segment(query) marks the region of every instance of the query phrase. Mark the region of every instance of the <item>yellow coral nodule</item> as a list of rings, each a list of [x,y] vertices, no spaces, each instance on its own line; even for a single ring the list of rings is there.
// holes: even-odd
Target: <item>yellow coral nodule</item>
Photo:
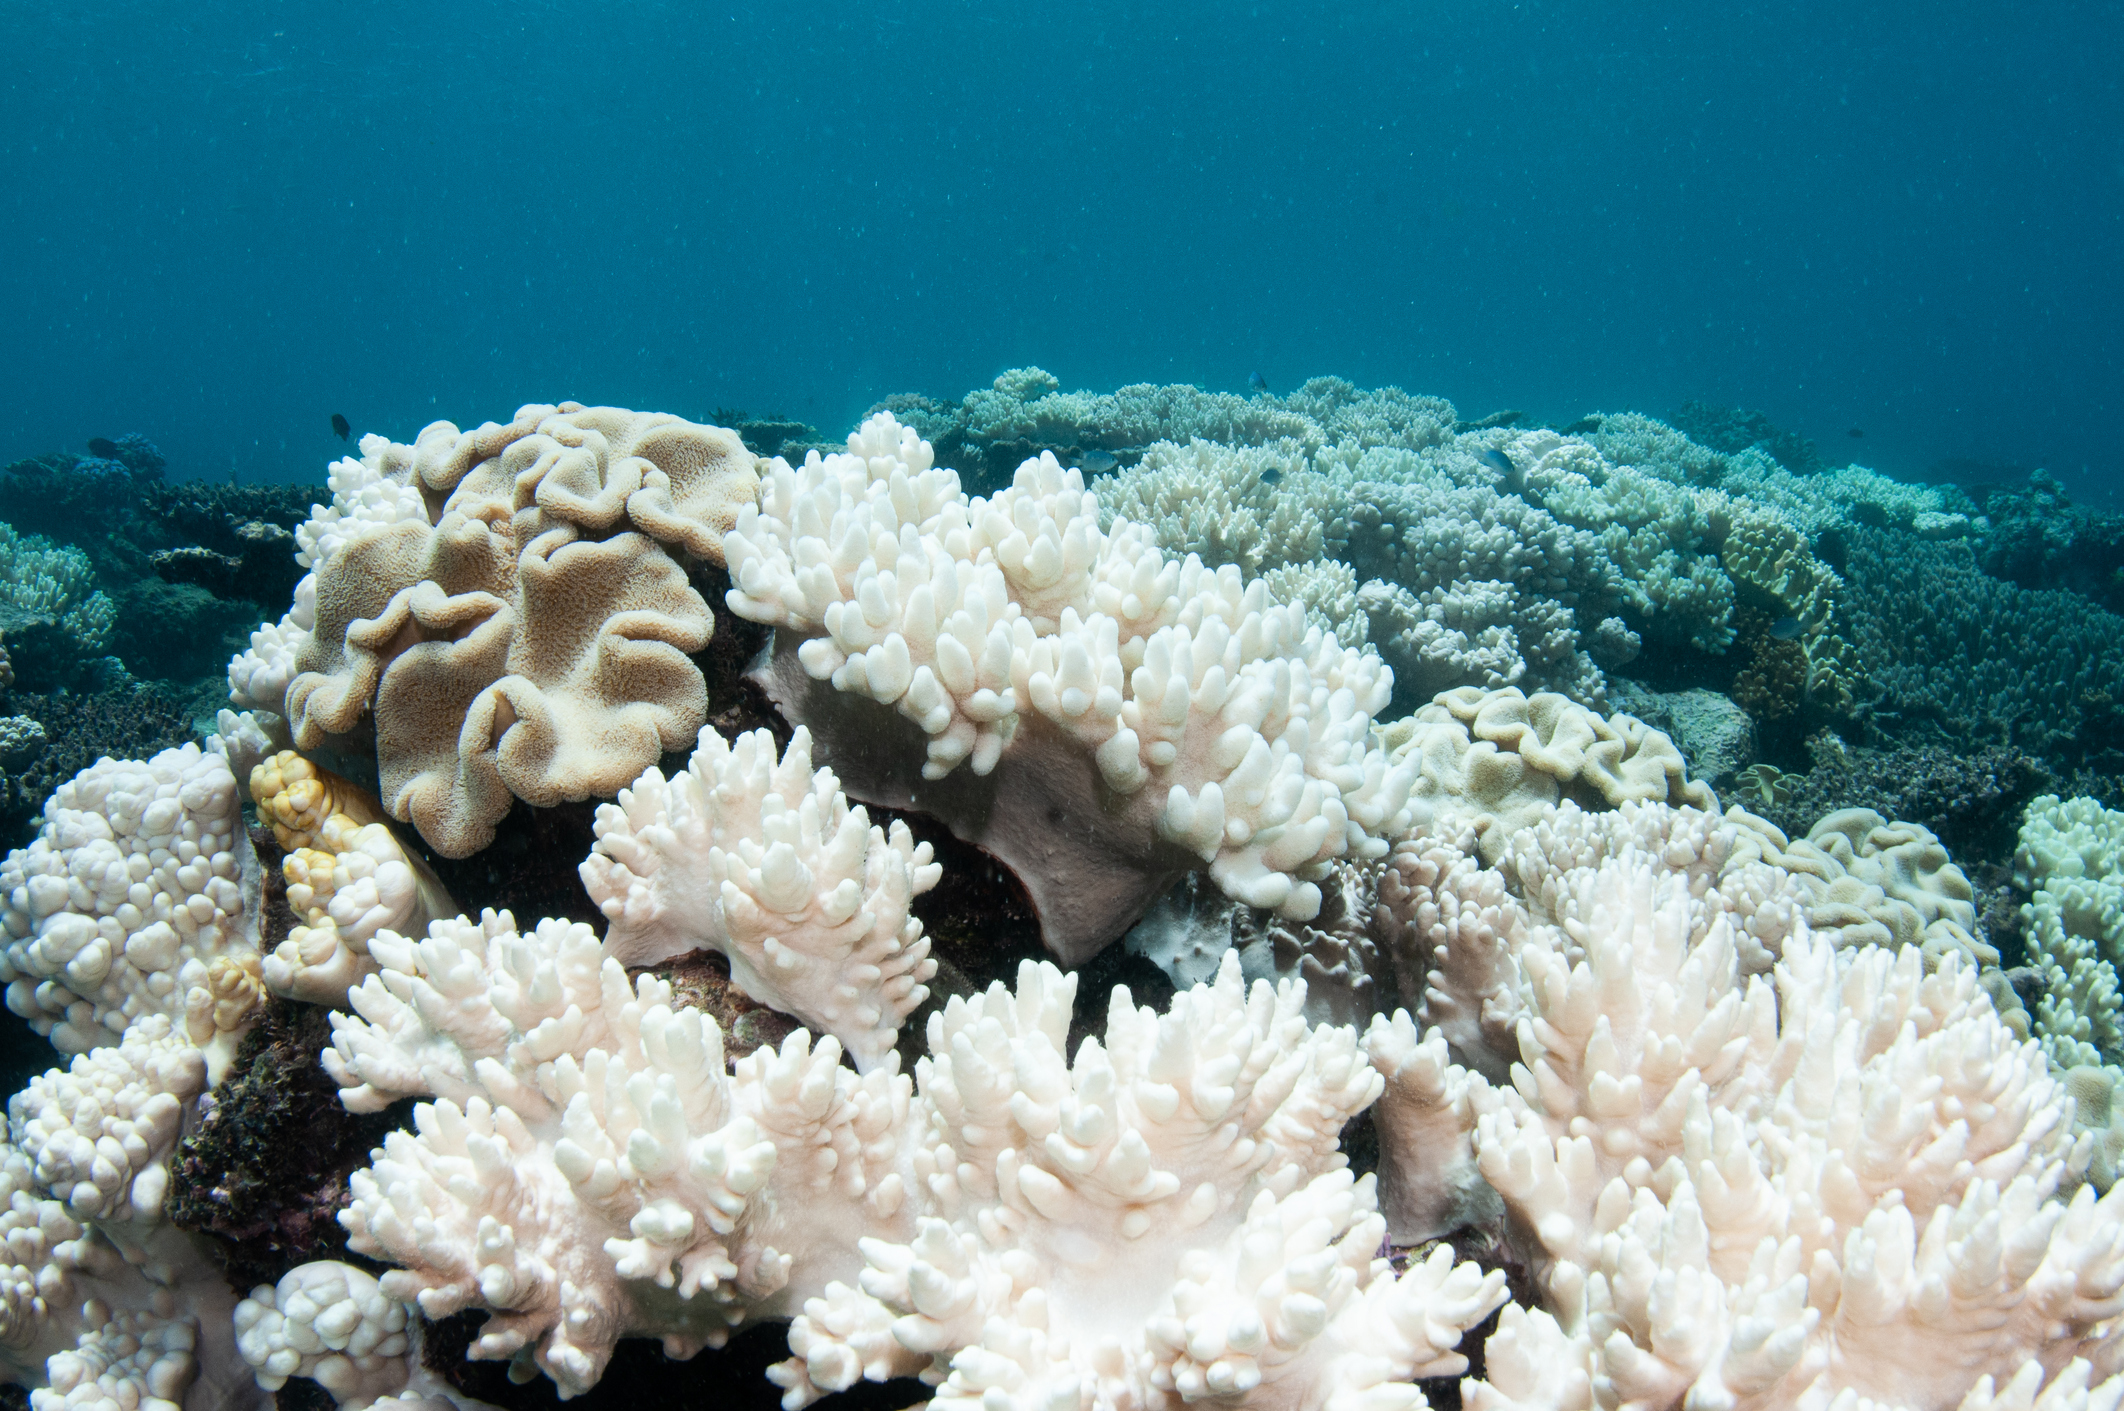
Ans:
[[[253,768],[248,785],[261,821],[270,826],[280,847],[293,851],[321,845],[334,851],[342,850],[330,840],[335,831],[346,834],[362,824],[383,821],[381,805],[357,785],[314,764],[294,750],[283,750]]]
[[[216,957],[207,967],[206,992],[211,1001],[211,1017],[214,1030],[220,1033],[232,1033],[248,1026],[267,1002],[268,994],[262,975],[260,957],[254,953]]]

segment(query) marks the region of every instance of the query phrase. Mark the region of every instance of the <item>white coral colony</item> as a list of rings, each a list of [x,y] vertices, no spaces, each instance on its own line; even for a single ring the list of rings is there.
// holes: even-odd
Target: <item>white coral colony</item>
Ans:
[[[877,416],[836,455],[777,463],[725,539],[734,607],[778,634],[756,677],[797,724],[790,742],[703,730],[684,770],[644,767],[648,737],[596,763],[611,792],[579,876],[608,923],[461,914],[375,801],[233,716],[216,744],[92,766],[53,796],[39,838],[0,868],[8,1003],[72,1059],[15,1095],[0,1152],[0,1376],[30,1386],[37,1411],[246,1409],[300,1377],[357,1411],[475,1411],[421,1352],[429,1319],[484,1314],[468,1352],[575,1398],[598,1385],[621,1338],[653,1338],[682,1360],[757,1322],[787,1323],[789,1355],[769,1373],[789,1411],[865,1382],[920,1377],[940,1411],[1422,1411],[1422,1379],[1455,1378],[1469,1411],[2118,1411],[2124,1399],[2124,1194],[2113,1189],[2115,1131],[2080,1109],[2113,1016],[2117,814],[2042,799],[2022,836],[2034,949],[2080,1008],[2040,1007],[2028,1040],[1993,1011],[1969,886],[1929,833],[1870,815],[1833,815],[1802,842],[1714,801],[1665,734],[1548,694],[1460,689],[1379,730],[1391,677],[1234,568],[1169,557],[1048,456],[991,499],[968,499],[915,433]],[[239,1302],[205,1243],[172,1222],[217,1082],[272,988],[333,1010],[323,1066],[347,1112],[411,1111],[346,1182],[348,1259],[301,1263]],[[942,878],[931,847],[854,801],[929,811],[1020,870],[1058,956],[1085,960],[1176,877],[1236,900],[1162,951],[1179,988],[1162,1011],[1035,960],[982,991],[940,971],[914,907]],[[558,457],[518,487],[594,527],[628,517],[670,562],[714,548],[722,515],[674,471]],[[410,449],[376,442],[301,536],[323,580],[384,533],[425,540],[445,484],[412,489]],[[749,1053],[660,966],[704,947],[726,955],[736,986],[806,1027]],[[312,584],[236,668],[255,698],[278,701],[320,632]],[[266,912],[230,763],[235,751],[283,848],[287,941],[261,957]],[[485,466],[484,436],[530,441],[536,419],[446,440]],[[726,434],[649,417],[625,425],[724,447]],[[1368,1113],[1378,1170],[1356,1172],[1344,1149]],[[1473,1231],[1502,1257],[1462,1262],[1446,1237]]]
[[[908,914],[912,897],[933,887],[941,873],[928,844],[915,845],[906,824],[895,821],[889,831],[870,825],[865,810],[849,806],[831,770],[812,770],[810,734],[800,726],[779,766],[769,731],[756,730],[731,743],[706,728],[687,770],[668,782],[653,766],[614,804],[597,809],[595,851],[580,867],[585,887],[611,921],[605,951],[631,965],[648,965],[705,946],[727,955],[735,981],[751,997],[835,1036],[866,1069],[883,1061],[905,1016],[921,1004],[936,968],[920,923]]]
[[[1049,454],[1021,465],[1010,490],[969,501],[952,471],[933,467],[930,445],[882,412],[849,437],[846,453],[768,464],[759,507],[744,509],[724,542],[735,613],[783,629],[767,685],[779,705],[827,739],[844,784],[873,802],[920,806],[1010,863],[1030,890],[1051,951],[1079,962],[1115,938],[1178,873],[1204,864],[1228,895],[1300,920],[1318,913],[1320,881],[1335,858],[1376,856],[1405,824],[1414,769],[1395,767],[1369,737],[1372,718],[1390,699],[1393,678],[1377,657],[1308,626],[1303,607],[1275,605],[1264,582],[1163,554],[1145,531],[1122,520],[1101,531],[1096,498]],[[807,684],[890,706],[919,733],[920,763],[880,717],[847,716]]]

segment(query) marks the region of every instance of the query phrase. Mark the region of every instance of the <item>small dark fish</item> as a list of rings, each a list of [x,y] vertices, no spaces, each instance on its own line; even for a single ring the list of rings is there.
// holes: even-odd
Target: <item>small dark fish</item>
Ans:
[[[1262,484],[1274,485],[1280,481],[1282,472],[1272,467],[1262,471],[1259,478]]]
[[[116,443],[106,438],[97,437],[88,439],[87,447],[91,454],[102,459],[116,459],[119,449]]]
[[[343,415],[334,412],[331,418],[331,425],[334,432],[344,441],[350,437],[351,425]]]
[[[1479,457],[1483,464],[1496,471],[1502,478],[1499,488],[1505,494],[1519,494],[1525,489],[1525,472],[1500,450],[1494,447],[1485,449]]]
[[[1118,459],[1112,452],[1101,450],[1091,450],[1080,453],[1079,467],[1090,474],[1102,474],[1115,470],[1119,464]]]
[[[1249,381],[1249,388],[1254,394],[1265,395],[1269,393],[1269,387],[1265,378],[1259,371],[1250,372]]]
[[[1863,438],[1865,434],[1863,430],[1858,428],[1852,428],[1847,433],[1848,437],[1855,439],[1859,439]]]
[[[1768,629],[1769,635],[1776,640],[1787,641],[1796,639],[1801,634],[1801,624],[1795,617],[1785,616],[1774,621]]]

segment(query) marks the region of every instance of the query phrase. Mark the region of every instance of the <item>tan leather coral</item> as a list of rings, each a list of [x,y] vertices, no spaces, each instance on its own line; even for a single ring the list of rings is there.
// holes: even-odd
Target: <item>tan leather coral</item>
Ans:
[[[376,476],[422,495],[430,522],[402,520],[355,533],[315,572],[316,630],[297,656],[285,703],[296,743],[311,751],[373,719],[381,795],[391,815],[412,823],[439,853],[461,857],[484,847],[516,797],[541,806],[618,792],[664,751],[687,747],[706,718],[705,682],[692,660],[713,633],[709,606],[689,581],[686,562],[722,563],[722,535],[758,491],[753,457],[733,433],[670,416],[567,404],[523,407],[511,423],[462,432],[446,421],[426,427],[412,448],[385,446],[372,455]]]

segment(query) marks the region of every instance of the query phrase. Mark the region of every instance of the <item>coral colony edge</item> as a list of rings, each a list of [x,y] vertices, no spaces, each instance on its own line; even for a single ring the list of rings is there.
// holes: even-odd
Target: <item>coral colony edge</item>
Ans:
[[[231,662],[215,728],[58,777],[0,872],[6,1001],[60,1059],[13,1097],[0,1162],[0,1371],[33,1408],[462,1408],[615,1403],[1148,1411],[1194,1403],[1314,1411],[1829,1408],[2112,1411],[2124,1402],[2124,1121],[2111,1122],[2124,1047],[2124,812],[2116,812],[2117,621],[2094,589],[2028,569],[2028,497],[1904,485],[1730,419],[1603,415],[1555,428],[1321,378],[1282,398],[1146,386],[1079,394],[1024,368],[955,403],[892,397],[838,443],[800,426],[540,404],[466,432],[444,421],[331,466],[327,502],[155,558],[213,602],[275,602]],[[83,550],[11,530],[8,647],[99,666],[122,616]],[[24,711],[0,721],[8,770],[97,728]],[[50,460],[42,485],[113,473]]]

